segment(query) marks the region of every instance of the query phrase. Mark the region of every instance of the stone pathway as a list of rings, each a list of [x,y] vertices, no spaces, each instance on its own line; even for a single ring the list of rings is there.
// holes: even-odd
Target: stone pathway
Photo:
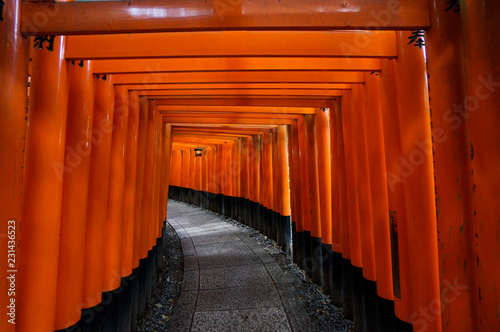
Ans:
[[[184,258],[184,277],[181,294],[171,322],[171,331],[222,332],[266,331],[273,332],[289,331],[300,332],[315,331],[313,326],[283,271],[270,255],[251,237],[241,232],[239,228],[227,222],[206,210],[169,200],[168,207],[168,221],[175,229],[181,241]]]

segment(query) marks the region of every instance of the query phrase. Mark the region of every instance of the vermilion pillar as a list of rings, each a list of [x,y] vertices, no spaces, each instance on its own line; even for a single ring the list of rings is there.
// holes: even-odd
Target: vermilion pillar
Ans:
[[[351,308],[352,316],[354,323],[364,329],[363,304],[362,269],[363,265],[361,231],[360,224],[358,188],[366,184],[359,181],[357,172],[358,168],[358,164],[357,156],[360,148],[356,141],[355,135],[359,135],[356,119],[356,109],[353,104],[351,91],[344,91],[342,98],[342,108],[343,136],[345,159],[345,170],[347,201],[349,237],[348,238],[351,260],[350,264],[345,264],[343,269],[345,285],[344,288],[344,307]]]
[[[500,248],[496,235],[500,233],[500,206],[497,201],[500,194],[500,178],[497,170],[500,163],[500,155],[498,147],[500,143],[500,135],[497,125],[500,119],[499,107],[500,103],[500,68],[497,58],[500,47],[499,41],[491,33],[499,30],[500,18],[497,2],[489,0],[476,2],[469,1],[462,4],[461,11],[463,25],[466,89],[466,96],[460,105],[465,111],[465,116],[470,116],[469,125],[469,133],[470,141],[469,150],[472,169],[469,171],[473,178],[469,188],[472,192],[471,206],[474,228],[474,246],[476,250],[475,264],[476,268],[476,280],[469,288],[473,292],[473,305],[479,304],[478,314],[472,314],[479,319],[479,329],[488,330],[499,330],[500,301],[497,295],[500,282],[499,258],[497,254]],[[455,310],[463,311],[457,306]],[[460,284],[462,290],[464,285]]]
[[[388,198],[390,231],[391,247],[391,255],[393,282],[393,290],[396,316],[403,321],[408,322],[413,310],[412,296],[410,285],[410,261],[408,251],[408,236],[406,218],[406,208],[404,190],[404,182],[400,175],[399,162],[399,157],[401,154],[401,141],[400,136],[396,86],[394,66],[395,60],[383,60],[379,83],[380,87],[381,107],[383,120],[384,142],[386,165],[386,175]]]
[[[63,192],[61,218],[60,240],[58,272],[58,280],[65,280],[58,283],[55,328],[57,330],[66,328],[79,321],[82,302],[85,249],[85,239],[87,219],[87,206],[90,157],[92,147],[91,139],[94,105],[94,96],[92,72],[92,63],[84,60],[83,67],[73,65],[68,67],[68,111],[66,133],[66,140],[63,181]]]
[[[107,211],[111,142],[114,108],[114,92],[111,76],[105,81],[98,77],[94,77],[94,109],[91,139],[92,148],[90,164],[87,215],[87,220],[83,293],[83,308],[90,308],[101,302],[103,286],[104,233],[103,227],[106,223],[106,215]]]
[[[345,181],[345,162],[343,156],[343,140],[339,139],[343,136],[340,115],[340,100],[338,99],[331,102],[330,113],[330,127],[331,149],[331,162],[332,210],[332,244],[331,248],[332,252],[332,287],[330,293],[334,304],[342,307],[343,280],[342,271],[343,262],[342,255],[343,251],[342,242],[342,237],[343,225],[346,221],[346,210],[342,199],[345,198],[341,178]],[[342,158],[340,156],[342,147]]]
[[[127,276],[131,274],[133,269],[133,254],[134,244],[136,189],[137,185],[138,144],[140,109],[140,101],[137,91],[129,92],[129,109],[127,129],[127,134],[125,158],[125,178],[123,204],[123,222],[122,227],[123,235],[121,253],[122,276]]]
[[[366,109],[366,101],[363,87],[359,85],[354,85],[351,90],[352,96],[353,111],[351,119],[354,126],[351,138],[355,145],[356,161],[355,165],[359,215],[359,226],[361,242],[363,277],[371,281],[375,281],[375,261],[373,231],[372,210],[370,178],[366,137],[366,119],[365,115]]]
[[[312,277],[313,281],[319,285],[323,285],[322,264],[321,237],[321,221],[319,189],[318,158],[318,147],[316,139],[316,120],[314,115],[305,115],[305,122],[307,150],[307,167],[309,191],[309,211],[311,226],[311,261]]]
[[[282,249],[289,254],[291,254],[291,217],[290,194],[290,180],[288,159],[289,161],[288,152],[288,140],[287,125],[278,125],[278,160],[280,171],[280,186],[281,192],[277,193],[281,196],[280,205],[281,224],[282,240]]]
[[[362,261],[361,242],[359,224],[359,214],[358,201],[356,167],[356,147],[354,138],[355,132],[355,117],[352,102],[352,96],[350,91],[343,92],[342,114],[343,136],[345,159],[345,172],[346,186],[349,233],[350,255],[352,265],[362,268]]]
[[[164,124],[164,157],[162,163],[161,190],[160,193],[161,197],[160,201],[161,203],[160,210],[161,212],[160,217],[161,225],[166,220],[167,212],[167,206],[168,196],[170,181],[170,166],[172,158],[172,128],[171,124]],[[204,180],[206,177],[206,167],[205,170],[205,175]],[[206,158],[206,151],[205,154],[203,158]],[[205,186],[203,182],[203,187]]]
[[[321,218],[321,244],[323,267],[323,286],[325,293],[330,294],[332,286],[332,252],[331,248],[332,242],[332,207],[331,202],[332,198],[331,165],[330,129],[329,108],[317,108],[315,113],[316,123],[316,138],[318,154],[317,164],[318,169],[320,214]]]
[[[272,135],[271,131],[263,134],[263,142],[265,145],[264,151],[265,157],[265,162],[264,167],[266,175],[266,181],[265,191],[266,191],[265,195],[267,198],[265,205],[266,208],[264,216],[265,216],[263,223],[264,234],[268,236],[270,235],[272,225],[271,224],[272,221],[270,217],[272,212],[274,197],[275,194],[274,189],[273,177],[272,148]]]
[[[280,245],[282,244],[281,231],[281,220],[280,216],[281,204],[281,197],[280,193],[282,192],[281,184],[281,169],[279,165],[278,154],[278,134],[277,128],[272,131],[272,153],[273,173],[272,171],[273,179],[273,205],[272,209],[273,211],[271,221],[271,235],[272,239],[276,241]]]
[[[189,199],[189,203],[194,204],[195,194],[194,190],[195,188],[196,166],[196,161],[195,152],[193,148],[192,148],[188,151],[189,155],[189,172],[187,175],[188,179],[187,188],[189,188],[190,195]]]
[[[161,114],[157,111],[156,102],[153,103],[155,109],[154,128],[155,135],[154,140],[154,150],[153,173],[152,204],[151,202],[149,236],[151,244],[149,250],[151,250],[157,243],[157,239],[159,235],[159,212],[158,214],[160,185],[159,180],[161,172],[161,162],[162,152],[160,148],[162,136],[162,121]],[[153,280],[152,288],[156,287],[156,281]],[[153,267],[154,268],[156,267],[155,262],[153,259]],[[152,258],[155,258],[154,253]],[[150,295],[148,293],[148,300]],[[152,274],[155,275],[156,271]]]
[[[148,251],[152,248],[153,244],[151,240],[151,214],[154,195],[154,169],[155,147],[156,142],[155,123],[157,112],[154,101],[148,101],[148,121],[145,158],[143,187],[142,208],[141,216],[142,214],[141,231],[142,235],[141,240],[141,253],[140,258],[142,259],[147,257]]]
[[[20,9],[21,1],[16,0],[6,2],[3,11],[3,20],[0,24],[0,80],[0,123],[2,127],[0,134],[0,183],[3,183],[0,187],[0,244],[2,248],[13,247],[18,247],[20,239],[19,227],[21,222],[21,209],[23,186],[23,173],[24,151],[25,141],[27,90],[29,54],[29,40],[22,37],[17,28],[21,17]],[[8,262],[8,252],[4,251],[4,257],[0,262],[0,268],[2,272],[0,279],[0,293],[5,295],[0,298],[0,306],[6,310],[11,301],[8,296],[10,285],[5,274],[9,269]],[[0,318],[0,325],[8,332],[14,331],[16,325],[7,322],[13,317],[8,316],[6,311]],[[11,227],[11,238],[8,238],[9,225],[14,227],[17,235],[13,236]],[[18,250],[15,255],[21,255]],[[14,270],[19,266],[15,265]]]
[[[104,290],[107,291],[113,290],[119,287],[121,282],[121,263],[123,202],[124,196],[126,151],[125,146],[127,137],[128,115],[129,111],[128,92],[126,88],[122,86],[115,86],[115,97],[111,151],[111,157],[108,200],[108,209],[105,229],[104,260]]]
[[[250,169],[249,164],[250,156],[251,138],[245,138],[243,148],[243,178],[244,176],[243,185],[243,196],[244,200],[243,209],[243,223],[248,225],[249,219],[249,205],[250,179]]]
[[[352,269],[350,231],[349,206],[348,193],[347,167],[344,138],[345,134],[344,129],[343,113],[350,110],[348,103],[343,96],[339,105],[335,108],[336,132],[338,155],[338,165],[339,191],[340,216],[341,240],[342,255],[340,258],[342,268],[341,273],[341,294],[339,294],[344,313],[348,319],[353,319],[352,284]]]
[[[387,300],[393,300],[391,250],[388,197],[386,177],[386,168],[383,125],[382,118],[382,111],[380,101],[380,92],[379,75],[365,73],[365,82],[366,110],[365,115],[366,141],[370,174],[370,182],[375,254],[377,289],[378,295]]]
[[[311,231],[311,225],[309,209],[309,197],[308,199],[309,188],[307,168],[307,148],[305,126],[305,117],[301,116],[298,120],[298,127],[299,155],[299,169],[301,174],[300,181],[300,196],[302,207],[302,218],[303,234],[298,234],[299,238],[298,239],[299,243],[303,243],[303,254],[302,252],[303,260],[299,264],[310,276],[311,270],[306,268],[308,261],[311,256],[311,247],[310,243]]]
[[[447,10],[449,4],[434,0],[431,9],[432,27],[426,31],[426,45],[430,103],[433,127],[434,156],[437,214],[439,264],[443,330],[473,330],[479,323],[479,299],[475,276],[476,248],[474,244],[474,230],[472,204],[472,183],[469,129],[469,119],[464,102],[466,95],[466,78],[464,56],[464,43],[461,13],[453,10]],[[480,85],[478,100],[490,97],[490,91],[485,87]],[[460,288],[460,295],[455,294]],[[460,285],[469,285],[461,288]]]
[[[47,41],[41,49],[36,49],[33,55],[32,70],[32,80],[30,92],[30,105],[26,135],[26,142],[24,174],[24,195],[22,224],[17,226],[21,237],[17,285],[17,317],[30,317],[16,321],[16,331],[31,331],[35,329],[50,331],[54,329],[57,286],[57,274],[63,177],[67,104],[66,60],[64,59],[65,37],[54,36],[53,51],[49,53]],[[34,276],[38,277],[35,283]]]
[[[137,158],[136,181],[136,188],[134,200],[134,229],[133,252],[133,268],[138,268],[140,259],[144,257],[141,256],[142,240],[142,210],[144,186],[144,171],[147,145],[148,118],[149,114],[147,97],[140,97],[139,102],[139,118],[137,142]]]
[[[292,205],[292,231],[294,262],[299,265],[303,259],[303,233],[304,231],[302,219],[302,206],[301,202],[300,171],[299,143],[298,134],[298,124],[296,120],[291,127],[291,144],[289,157],[291,185]]]
[[[405,182],[404,189],[406,204],[406,214],[408,227],[411,282],[414,309],[430,310],[428,306],[432,305],[433,311],[440,313],[441,308],[439,278],[439,266],[437,254],[437,238],[435,194],[433,160],[431,143],[432,137],[428,94],[426,76],[426,66],[423,50],[413,45],[408,45],[408,38],[411,32],[398,32],[399,56],[395,63],[401,143],[400,163],[402,168],[406,168],[402,176]],[[434,314],[435,319],[421,319],[422,314],[418,313],[411,318],[415,329],[424,326],[429,331],[441,331],[441,314]]]

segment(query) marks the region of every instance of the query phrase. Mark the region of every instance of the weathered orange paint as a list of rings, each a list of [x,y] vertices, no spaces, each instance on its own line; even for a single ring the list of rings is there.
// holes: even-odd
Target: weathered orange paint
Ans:
[[[431,113],[433,126],[434,155],[438,240],[440,284],[442,303],[442,327],[444,331],[462,330],[472,330],[480,325],[479,317],[484,310],[480,310],[476,273],[477,262],[474,235],[474,220],[472,202],[472,174],[469,132],[469,119],[462,107],[466,96],[466,76],[464,56],[464,29],[461,14],[448,15],[446,3],[435,2],[431,9],[432,28],[426,31],[426,50],[429,60],[427,64]],[[479,84],[478,97],[485,98],[490,91]],[[458,285],[468,285],[460,288],[460,295],[455,294]],[[455,108],[459,112],[452,112]]]
[[[499,27],[500,17],[497,4],[489,0],[477,2],[465,2],[461,12],[463,28],[465,68],[464,72],[466,84],[466,97],[462,103],[466,113],[460,116],[469,116],[469,131],[470,143],[469,147],[471,163],[471,187],[472,191],[471,208],[473,212],[474,240],[476,259],[472,261],[476,271],[475,275],[476,279],[469,288],[477,287],[477,294],[474,288],[472,303],[477,306],[479,325],[473,327],[485,330],[500,330],[500,301],[497,295],[500,286],[500,277],[499,258],[497,254],[500,250],[500,245],[496,235],[500,233],[500,207],[498,203],[500,180],[499,173],[494,171],[500,163],[499,145],[500,137],[497,126],[499,119],[499,109],[500,101],[498,89],[500,78],[500,69],[496,56],[500,48],[499,41],[491,36],[491,31],[497,31]]]
[[[26,114],[27,88],[29,61],[29,40],[22,37],[17,28],[21,18],[21,0],[14,0],[5,3],[3,11],[3,20],[0,24],[0,81],[0,122],[1,126],[0,135],[0,183],[3,183],[0,187],[0,246],[6,250],[12,243],[16,248],[16,254],[20,255],[20,236],[19,227],[22,223],[23,169],[26,126]],[[0,299],[0,307],[5,308],[11,303],[8,295],[10,286],[5,274],[8,269],[9,260],[8,253],[4,250],[5,256],[0,262],[0,270],[3,271],[0,278],[0,294],[4,294]],[[0,316],[0,326],[7,332],[15,331],[15,325],[8,322],[11,317],[6,314]],[[16,236],[12,235],[12,229],[8,226],[15,226]],[[9,224],[10,219],[14,221],[16,225]]]
[[[398,108],[396,94],[396,84],[394,64],[395,60],[387,60],[382,62],[383,69],[380,74],[380,92],[383,121],[384,139],[386,166],[386,176],[388,196],[389,211],[395,214],[397,229],[398,244],[397,249],[399,261],[395,262],[393,257],[393,264],[398,264],[399,268],[400,290],[400,297],[394,296],[395,309],[395,313],[397,317],[404,321],[409,322],[409,318],[413,311],[412,295],[412,291],[410,287],[410,261],[408,249],[408,236],[406,217],[406,208],[404,190],[404,182],[398,180],[399,174],[399,161],[397,157],[401,155],[401,144],[399,124]],[[393,283],[398,282],[394,278]]]
[[[201,2],[195,1],[170,1],[166,3],[156,0],[132,0],[125,4],[118,2],[106,2],[97,4],[79,3],[61,5],[47,24],[35,29],[23,21],[22,32],[30,34],[86,34],[148,32],[248,30],[297,30],[314,28],[318,30],[345,29],[358,29],[362,27],[369,29],[412,29],[428,27],[430,23],[429,16],[429,5],[425,2],[416,2],[409,0],[402,0],[396,4],[389,4],[381,0],[358,0],[352,10],[347,3],[332,3],[315,0],[301,3],[298,11],[295,3],[287,1],[275,3],[269,3],[262,1],[248,1],[244,0],[234,3],[218,3],[214,1]],[[33,21],[37,12],[51,9],[50,5],[40,1],[23,3],[23,17],[29,22]],[[112,22],[104,13],[113,12]],[[390,20],[378,18],[389,14]],[[185,13],[197,13],[193,15]]]
[[[431,301],[435,311],[440,312],[439,265],[437,256],[437,235],[434,178],[432,147],[428,143],[423,148],[420,142],[430,142],[432,137],[426,76],[426,66],[423,50],[408,44],[407,40],[410,33],[398,32],[400,54],[395,63],[398,100],[398,110],[401,140],[401,157],[412,165],[403,176],[405,183],[404,189],[406,202],[406,213],[409,237],[409,247],[412,296],[415,309],[428,308]],[[433,321],[422,318],[420,314],[416,314],[412,318],[415,329],[424,326],[429,331],[441,331],[441,315],[436,315]]]

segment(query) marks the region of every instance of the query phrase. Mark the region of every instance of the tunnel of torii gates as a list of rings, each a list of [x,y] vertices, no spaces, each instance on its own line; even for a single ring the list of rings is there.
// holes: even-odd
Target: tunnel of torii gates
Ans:
[[[0,68],[1,72],[0,153],[1,331],[133,331],[144,313],[159,276],[168,198],[191,203],[238,220],[275,240],[361,331],[499,331],[500,253],[500,130],[499,6],[495,1],[401,0],[291,1],[207,0],[169,1],[49,2],[0,0]]]

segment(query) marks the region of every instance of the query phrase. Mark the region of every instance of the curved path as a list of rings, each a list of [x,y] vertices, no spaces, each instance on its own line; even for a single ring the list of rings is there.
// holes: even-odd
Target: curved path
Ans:
[[[305,311],[281,268],[267,252],[251,237],[241,232],[239,228],[225,221],[220,217],[206,210],[169,200],[168,207],[168,221],[175,229],[181,241],[184,258],[184,276],[181,295],[174,312],[170,330],[175,331],[223,332],[264,331],[274,332],[291,331],[298,332],[313,331],[313,327]]]

